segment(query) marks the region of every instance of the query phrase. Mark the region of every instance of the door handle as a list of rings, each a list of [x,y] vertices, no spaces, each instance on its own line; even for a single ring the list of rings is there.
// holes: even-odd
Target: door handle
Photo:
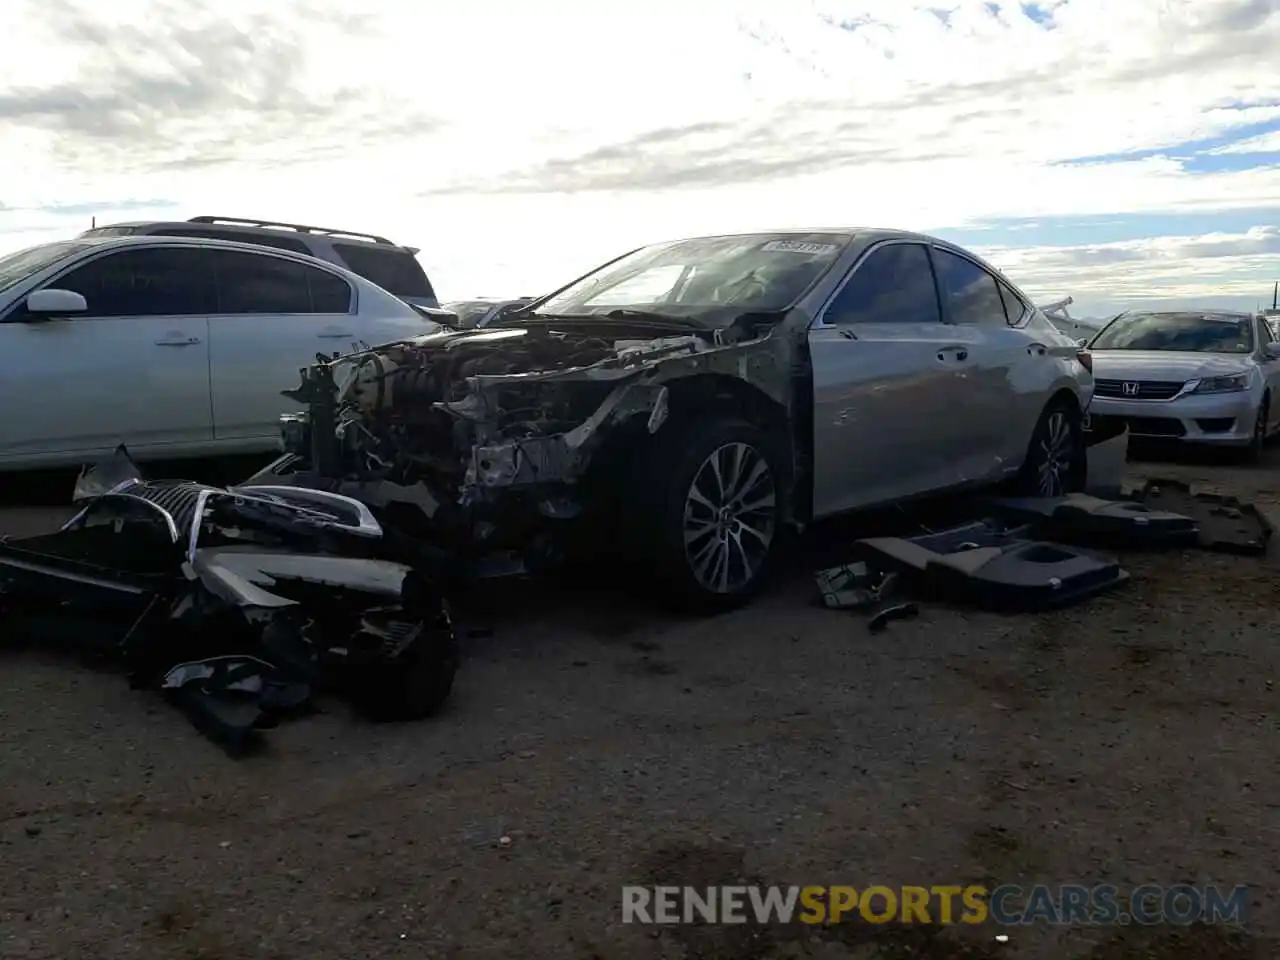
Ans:
[[[326,339],[349,338],[353,336],[349,331],[342,330],[330,327],[322,330],[318,332],[317,337]]]
[[[958,346],[945,347],[938,351],[937,358],[939,362],[963,362],[967,360],[968,356],[968,351],[966,347]]]
[[[154,341],[155,345],[178,347],[198,344],[202,342],[200,337],[184,337],[176,335]]]
[[[1034,343],[1027,346],[1027,354],[1034,356],[1044,356],[1049,352],[1045,345],[1038,343]]]

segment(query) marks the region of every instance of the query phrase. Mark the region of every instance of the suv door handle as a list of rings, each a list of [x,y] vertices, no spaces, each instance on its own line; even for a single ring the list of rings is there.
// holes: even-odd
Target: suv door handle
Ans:
[[[939,350],[937,354],[937,358],[939,362],[963,362],[967,360],[968,356],[968,351],[966,347],[960,346],[948,346]]]
[[[198,344],[202,342],[200,337],[186,337],[176,334],[171,334],[165,338],[154,341],[155,345],[178,347]]]
[[[353,336],[350,331],[343,330],[333,327],[328,327],[321,330],[317,333],[317,337],[329,339],[342,338],[349,338]]]
[[[1033,343],[1027,346],[1027,354],[1034,356],[1045,356],[1048,352],[1048,348],[1043,344],[1037,343]]]

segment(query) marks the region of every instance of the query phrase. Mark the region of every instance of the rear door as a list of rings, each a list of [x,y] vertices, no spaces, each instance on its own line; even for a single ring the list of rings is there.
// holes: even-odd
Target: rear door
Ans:
[[[278,434],[278,416],[296,409],[297,403],[281,396],[281,391],[297,387],[300,369],[314,362],[318,353],[348,352],[359,338],[354,317],[355,296],[351,285],[335,272],[271,253],[211,249],[219,306],[209,322],[213,431],[218,440],[274,437]]]
[[[890,241],[874,247],[853,269],[809,332],[814,394],[814,510],[820,516],[944,488],[958,481],[957,463],[968,444],[964,406],[970,360],[966,340],[944,320],[927,246],[916,242]]]
[[[0,384],[0,404],[11,414],[0,420],[0,457],[20,458],[73,453],[96,454],[123,442],[137,452],[162,452],[166,446],[208,444],[213,438],[210,404],[208,316],[215,303],[210,266],[197,247],[130,247],[100,254],[51,279],[42,287],[72,290],[84,296],[89,310],[73,319],[30,321],[23,301],[0,321],[0,353],[5,359]]]
[[[936,245],[933,253],[945,312],[955,327],[957,338],[969,347],[972,360],[964,374],[967,415],[964,428],[969,444],[957,463],[965,480],[982,480],[1019,465],[1024,457],[1032,434],[1048,396],[1041,392],[1054,382],[1054,358],[1039,331],[1018,325],[1029,309],[1011,288],[979,263],[953,250]]]

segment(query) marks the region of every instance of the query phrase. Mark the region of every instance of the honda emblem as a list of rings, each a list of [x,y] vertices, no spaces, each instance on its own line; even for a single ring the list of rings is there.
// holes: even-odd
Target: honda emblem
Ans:
[[[1136,382],[1124,382],[1121,386],[1122,394],[1127,397],[1134,397],[1139,394],[1140,384]]]

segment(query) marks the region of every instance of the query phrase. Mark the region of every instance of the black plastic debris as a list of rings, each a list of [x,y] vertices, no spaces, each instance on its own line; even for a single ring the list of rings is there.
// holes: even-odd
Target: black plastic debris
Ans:
[[[1006,530],[986,521],[912,538],[874,538],[857,541],[858,548],[872,566],[903,573],[925,591],[992,610],[1013,611],[1038,611],[1070,605],[1124,584],[1130,578],[1116,560],[1074,547],[1029,539],[1027,529]]]
[[[823,604],[831,609],[866,610],[876,601],[875,589],[883,578],[883,574],[873,570],[865,563],[858,562],[820,570],[814,575]]]
[[[857,562],[818,571],[815,575],[822,601],[827,608],[860,611],[868,614],[867,627],[873,632],[879,632],[894,620],[911,618],[919,614],[917,603],[896,596],[901,581],[898,573],[874,569],[865,563]]]
[[[1255,506],[1231,496],[1200,492],[1182,481],[1163,479],[1148,479],[1136,496],[1137,501],[1152,509],[1178,512],[1191,518],[1198,530],[1198,544],[1205,549],[1220,552],[1247,555],[1261,555],[1266,553],[1274,528],[1270,520]]]
[[[306,708],[317,689],[343,693],[373,720],[407,720],[430,716],[448,699],[458,666],[458,636],[445,597],[402,546],[389,539],[366,506],[346,496],[306,489],[247,485],[226,489],[184,481],[144,481],[123,447],[76,484],[81,511],[55,534],[0,540],[0,612],[9,638],[19,629],[38,630],[41,637],[92,636],[92,653],[113,658],[128,671],[133,686],[161,690],[203,731],[236,756],[251,749],[261,731]]]
[[[987,501],[997,515],[1012,522],[1028,525],[1039,538],[1074,543],[1099,541],[1114,545],[1155,547],[1196,543],[1198,535],[1196,522],[1188,516],[1131,500],[1113,500],[1078,493],[1052,498],[997,498]]]

